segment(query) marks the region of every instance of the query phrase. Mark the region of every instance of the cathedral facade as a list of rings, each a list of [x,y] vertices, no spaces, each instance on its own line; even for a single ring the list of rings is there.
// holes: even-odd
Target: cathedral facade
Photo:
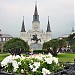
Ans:
[[[44,31],[40,29],[40,24],[39,17],[37,9],[37,4],[35,4],[35,8],[33,18],[32,25],[32,29],[27,32],[26,33],[24,22],[24,15],[23,18],[22,27],[20,33],[20,38],[24,40],[26,43],[27,41],[29,45],[33,43],[35,43],[35,41],[34,40],[30,40],[34,37],[32,36],[36,34],[38,39],[42,40],[40,41],[38,41],[38,43],[43,44],[43,43],[48,41],[51,40],[51,32],[52,34],[50,26],[49,17],[48,18],[48,24],[46,26],[47,29],[45,33]]]

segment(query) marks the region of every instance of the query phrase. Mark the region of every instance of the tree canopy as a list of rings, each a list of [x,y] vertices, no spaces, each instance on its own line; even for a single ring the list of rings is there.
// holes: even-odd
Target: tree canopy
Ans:
[[[69,46],[70,44],[70,47],[74,53],[75,51],[75,33],[71,34],[68,38],[68,41],[67,39]]]
[[[47,42],[44,42],[43,47],[43,49],[47,49],[47,51],[50,47],[51,48],[50,51],[53,55],[57,55],[58,51],[57,52],[58,48],[59,48],[59,49],[63,47],[66,47],[67,45],[66,41],[63,39],[59,40],[61,39],[53,39]]]
[[[51,48],[57,47],[58,48],[62,47],[66,47],[67,43],[64,39],[59,40],[61,39],[53,39],[47,42],[44,42],[43,45],[43,49],[47,49],[49,47],[53,47]]]
[[[29,49],[29,45],[27,44],[28,43],[23,40],[19,38],[13,38],[11,39],[4,44],[4,49],[8,51],[9,49],[10,51],[13,50],[17,49],[28,50]]]
[[[75,33],[74,33],[70,35],[69,34],[68,41],[70,45],[71,45],[75,44]]]

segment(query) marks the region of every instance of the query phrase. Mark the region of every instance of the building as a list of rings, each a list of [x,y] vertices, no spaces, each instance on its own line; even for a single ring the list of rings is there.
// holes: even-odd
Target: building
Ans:
[[[0,31],[0,51],[3,51],[3,44],[13,38],[11,35],[7,34],[3,34],[1,30]]]
[[[66,38],[75,33],[74,27],[72,27],[72,29],[71,33],[62,35],[63,36],[57,37],[60,39]]]
[[[27,42],[28,42],[29,45],[35,42],[36,41],[31,40],[33,37],[33,35],[37,34],[37,38],[42,40],[40,41],[42,42],[38,41],[38,43],[42,44],[47,41],[51,40],[51,32],[52,34],[50,26],[49,17],[48,18],[48,23],[46,27],[47,29],[45,33],[44,31],[40,29],[40,24],[39,17],[37,9],[37,4],[35,4],[35,8],[33,18],[32,25],[32,29],[27,32],[26,33],[24,22],[24,15],[23,18],[22,27],[20,33],[20,38]]]

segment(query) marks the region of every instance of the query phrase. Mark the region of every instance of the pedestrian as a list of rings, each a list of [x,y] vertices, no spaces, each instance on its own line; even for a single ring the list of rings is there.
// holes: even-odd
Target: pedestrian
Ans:
[[[33,55],[33,48],[30,49],[30,54]]]

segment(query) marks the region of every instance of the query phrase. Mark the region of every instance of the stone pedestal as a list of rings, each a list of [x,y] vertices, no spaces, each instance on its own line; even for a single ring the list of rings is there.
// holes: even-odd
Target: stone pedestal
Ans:
[[[30,48],[33,48],[33,50],[42,50],[43,45],[39,43],[32,43],[31,45],[30,43]]]

